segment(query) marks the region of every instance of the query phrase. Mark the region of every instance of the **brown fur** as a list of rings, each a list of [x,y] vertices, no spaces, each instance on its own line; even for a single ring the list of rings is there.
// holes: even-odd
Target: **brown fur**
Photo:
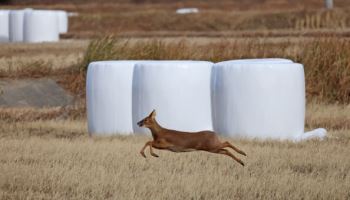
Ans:
[[[160,126],[155,119],[156,113],[154,109],[151,114],[139,122],[137,124],[141,127],[146,127],[150,129],[153,137],[153,141],[148,141],[141,150],[140,152],[142,156],[146,157],[144,151],[149,145],[150,149],[150,154],[155,157],[160,157],[154,153],[152,147],[159,149],[168,150],[174,152],[183,152],[196,151],[200,150],[229,156],[244,166],[244,163],[230,152],[224,148],[228,147],[232,149],[241,154],[246,156],[246,154],[228,142],[221,142],[215,133],[211,131],[189,132],[184,132],[173,130],[167,129]]]

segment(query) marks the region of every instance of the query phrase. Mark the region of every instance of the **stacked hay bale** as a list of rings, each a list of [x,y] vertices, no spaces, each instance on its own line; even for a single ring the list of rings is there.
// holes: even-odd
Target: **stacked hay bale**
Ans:
[[[26,9],[22,10],[0,10],[0,41],[5,42],[11,41],[12,42],[27,42],[31,43],[42,42],[57,42],[59,39],[59,34],[67,33],[68,29],[68,15],[66,11],[60,10],[41,10]]]
[[[58,11],[54,11],[56,12],[58,16],[59,32],[60,34],[64,34],[68,32],[68,13],[66,11],[60,10],[56,10]]]
[[[182,131],[189,131],[212,130],[212,126],[210,102],[210,74],[213,63],[204,61],[155,61],[153,62],[141,62],[136,64],[134,73],[133,86],[133,118],[134,132],[139,133],[150,133],[147,129],[138,127],[136,123],[147,115],[154,109],[158,110],[157,119],[160,124],[165,127]]]
[[[304,72],[303,65],[287,60],[244,60],[242,61],[228,61],[215,64],[213,68],[212,81],[212,103],[214,130],[224,135],[239,138],[278,139],[294,139],[304,132],[305,100],[305,91]]]
[[[133,132],[132,123],[132,82],[134,66],[137,61],[100,61],[90,63],[88,68],[86,89],[87,99],[88,129],[90,134],[95,135],[103,135],[120,134],[125,135]]]
[[[8,42],[9,40],[9,11],[7,10],[0,10],[0,42]]]
[[[13,42],[23,42],[23,38],[24,32],[23,28],[24,26],[24,16],[25,12],[30,12],[33,10],[31,9],[24,9],[22,10],[12,10],[10,11],[9,22],[9,31],[10,41]]]
[[[24,36],[23,38],[24,42],[34,43],[37,42],[55,42],[59,40],[59,30],[58,17],[57,13],[53,12],[54,11],[40,10],[34,10],[36,11],[26,12],[24,15],[24,26],[23,28]]]
[[[149,129],[137,127],[137,122],[149,114],[153,109],[157,110],[157,122],[166,128],[192,132],[204,130],[213,130],[218,134],[235,138],[288,140],[299,141],[312,138],[322,138],[326,136],[326,129],[318,129],[304,134],[305,102],[305,85],[303,65],[287,59],[246,59],[226,61],[214,64],[206,61],[110,61],[94,62],[89,65],[87,80],[87,100],[89,132],[96,135],[107,134],[115,134],[136,133],[149,134]]]

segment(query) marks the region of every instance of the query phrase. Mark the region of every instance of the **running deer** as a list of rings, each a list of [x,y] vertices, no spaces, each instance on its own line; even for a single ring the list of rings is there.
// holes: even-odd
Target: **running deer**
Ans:
[[[162,150],[168,150],[174,152],[204,151],[230,156],[232,158],[243,166],[244,166],[244,163],[225,148],[227,147],[232,149],[238,153],[247,156],[244,152],[231,144],[227,141],[221,142],[215,133],[211,131],[204,131],[189,133],[191,132],[182,132],[174,130],[167,129],[160,126],[155,119],[156,115],[156,111],[154,110],[145,118],[136,124],[140,127],[145,127],[150,129],[153,137],[153,141],[148,141],[140,151],[141,155],[146,158],[144,151],[149,145],[150,149],[150,154],[155,157],[160,157],[154,153],[152,147]]]

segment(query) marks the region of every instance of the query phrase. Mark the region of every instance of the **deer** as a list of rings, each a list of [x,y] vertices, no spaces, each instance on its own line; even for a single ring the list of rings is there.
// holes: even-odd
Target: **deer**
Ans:
[[[154,154],[153,148],[161,150],[167,150],[173,152],[207,151],[207,152],[225,155],[230,157],[236,161],[244,167],[244,163],[238,158],[225,148],[230,148],[242,155],[247,156],[246,153],[231,144],[227,141],[223,142],[220,141],[216,133],[212,131],[185,132],[163,128],[163,127],[159,125],[155,118],[156,116],[156,112],[154,109],[149,115],[137,123],[138,126],[150,129],[152,134],[153,140],[146,142],[140,152],[141,155],[146,158],[144,151],[149,146],[150,150],[150,154],[155,157],[159,157],[155,152]]]

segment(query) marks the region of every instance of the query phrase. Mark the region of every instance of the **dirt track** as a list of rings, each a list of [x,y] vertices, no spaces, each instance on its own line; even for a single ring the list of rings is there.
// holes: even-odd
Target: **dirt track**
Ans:
[[[0,107],[40,107],[61,106],[70,105],[73,101],[73,97],[69,94],[60,86],[52,79],[42,78],[44,79],[38,79],[6,80],[0,80]]]

